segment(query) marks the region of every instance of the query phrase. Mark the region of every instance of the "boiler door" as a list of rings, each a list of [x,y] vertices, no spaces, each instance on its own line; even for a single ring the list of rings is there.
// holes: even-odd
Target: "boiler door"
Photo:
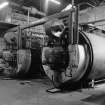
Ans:
[[[68,81],[77,81],[81,79],[86,71],[88,65],[87,61],[88,63],[89,61],[88,53],[86,53],[87,48],[84,44],[84,46],[80,45],[71,45],[68,47],[68,51],[67,52],[69,56],[69,58],[68,62],[66,61],[62,61],[67,63],[68,64],[64,64],[67,66],[65,67],[64,65],[63,67],[61,63],[60,64],[58,67],[57,68],[56,65],[55,61],[57,60],[57,63],[58,65],[60,61],[61,62],[61,60],[62,60],[66,60],[68,59],[63,59],[63,57],[62,55],[62,59],[60,60],[58,60],[59,59],[55,56],[57,54],[58,56],[58,53],[54,53],[56,54],[54,55],[50,54],[55,51],[51,51],[54,49],[49,47],[44,47],[42,53],[42,61],[44,70],[46,74],[53,82],[55,86],[59,86],[59,85]],[[52,68],[52,65],[56,67],[55,68]],[[48,59],[50,60],[54,60],[49,62]],[[59,54],[60,56],[60,51]],[[47,57],[46,55],[47,53]],[[52,56],[49,56],[50,55]]]

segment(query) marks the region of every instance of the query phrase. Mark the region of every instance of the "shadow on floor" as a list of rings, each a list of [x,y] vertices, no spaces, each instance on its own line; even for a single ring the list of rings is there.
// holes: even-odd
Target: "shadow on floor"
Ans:
[[[82,101],[87,102],[95,103],[96,104],[101,105],[105,105],[105,93],[101,94],[95,95],[91,95],[91,96],[87,98],[82,100]]]

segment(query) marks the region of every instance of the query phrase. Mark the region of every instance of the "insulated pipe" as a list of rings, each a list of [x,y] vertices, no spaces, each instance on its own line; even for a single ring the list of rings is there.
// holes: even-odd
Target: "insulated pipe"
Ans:
[[[33,27],[44,24],[45,23],[50,20],[54,19],[55,18],[62,19],[66,17],[68,17],[69,13],[75,11],[73,10],[68,10],[70,11],[66,11],[54,14],[54,15],[47,16],[43,18],[36,21],[31,22],[30,25],[26,25],[22,26],[21,27],[22,30],[32,27]],[[13,28],[8,30],[9,31],[14,31],[14,32],[18,30],[17,28]]]

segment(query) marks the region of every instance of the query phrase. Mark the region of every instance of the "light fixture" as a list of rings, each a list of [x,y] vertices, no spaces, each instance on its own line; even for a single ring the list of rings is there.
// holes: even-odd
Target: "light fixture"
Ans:
[[[0,4],[0,10],[9,5],[9,2],[4,2]]]
[[[56,0],[55,0],[48,0],[58,5],[62,4],[58,1]]]
[[[58,1],[56,0],[45,0],[45,12],[47,15],[48,11],[49,3],[52,2],[58,5],[62,4]]]

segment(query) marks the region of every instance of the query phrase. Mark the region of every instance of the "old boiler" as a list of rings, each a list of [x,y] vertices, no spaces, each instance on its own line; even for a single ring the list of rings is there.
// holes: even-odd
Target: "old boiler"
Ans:
[[[80,81],[84,82],[82,83],[84,84],[91,80],[98,80],[104,78],[105,78],[105,45],[104,47],[105,41],[105,37],[103,33],[101,32],[96,33],[94,32],[90,32],[82,30],[83,31],[79,30],[79,40],[78,44],[70,44],[68,43],[67,30],[69,29],[66,29],[64,23],[60,20],[58,20],[54,19],[56,20],[51,20],[45,24],[45,27],[46,33],[49,37],[48,45],[47,46],[43,48],[42,55],[42,61],[44,70],[47,75],[53,82],[56,88],[57,87],[67,84],[74,83],[74,84]]]
[[[27,76],[29,77],[33,75],[38,75],[41,69],[41,50],[39,42],[36,38],[36,40],[32,38],[31,39],[30,41],[30,37],[27,36],[27,32],[24,31],[24,32],[19,33],[19,31],[14,32],[12,31],[8,31],[4,33],[3,32],[0,38],[0,74],[11,77],[22,77]],[[20,35],[21,33],[21,37]]]

